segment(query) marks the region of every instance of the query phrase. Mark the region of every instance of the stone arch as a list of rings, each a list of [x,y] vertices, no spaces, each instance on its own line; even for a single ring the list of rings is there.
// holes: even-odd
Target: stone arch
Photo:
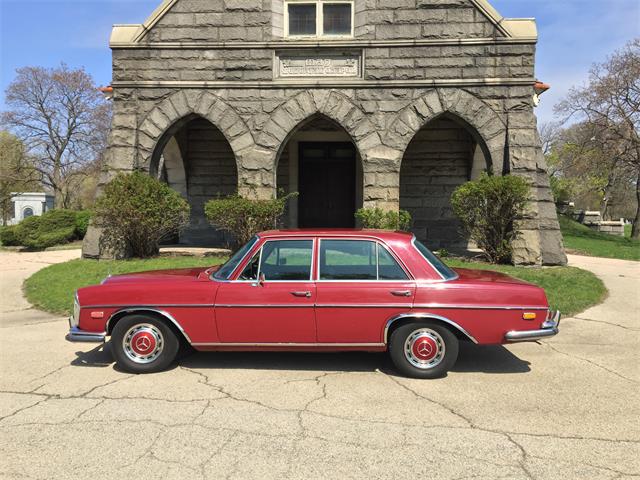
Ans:
[[[467,127],[469,131],[474,137],[484,153],[488,166],[494,174],[503,174],[507,127],[494,110],[484,102],[470,93],[460,89],[434,89],[419,98],[399,113],[389,127],[387,134],[383,140],[386,145],[404,152],[416,135],[424,127],[437,118],[443,115],[448,114],[454,117]]]
[[[261,133],[258,137],[256,143],[270,152],[269,157],[268,167],[275,175],[279,154],[300,125],[310,118],[321,115],[329,119],[345,130],[350,136],[363,159],[366,151],[382,144],[378,130],[372,123],[370,119],[350,98],[343,94],[332,90],[313,90],[300,93],[286,102],[273,112],[269,120],[264,126]]]
[[[188,119],[198,116],[207,120],[221,132],[229,143],[238,164],[249,149],[254,145],[253,137],[245,122],[232,107],[219,97],[207,91],[188,90],[173,93],[152,109],[142,122],[138,130],[138,168],[150,171],[157,167],[152,164],[158,161],[157,152],[162,150],[172,136],[166,134]]]

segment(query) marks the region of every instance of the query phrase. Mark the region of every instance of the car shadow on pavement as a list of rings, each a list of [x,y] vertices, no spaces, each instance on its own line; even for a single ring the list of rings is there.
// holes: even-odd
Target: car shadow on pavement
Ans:
[[[515,355],[502,345],[477,345],[470,342],[461,342],[458,359],[451,371],[458,372],[475,372],[501,374],[526,373],[531,371],[530,366],[530,362],[521,359]]]
[[[103,368],[111,366],[114,362],[110,349],[110,343],[105,343],[97,346],[93,349],[87,352],[79,351],[75,352],[76,358],[70,362],[74,366],[85,367]]]
[[[374,372],[379,370],[391,374],[395,369],[386,353],[347,352],[228,352],[196,352],[179,359],[176,366],[199,369],[232,369],[265,370],[361,372]],[[460,344],[460,351],[458,359],[452,371],[464,373],[471,373],[475,372],[501,374],[526,373],[530,371],[529,362],[519,358],[502,346],[483,346],[465,342]],[[86,352],[76,351],[76,358],[70,363],[74,366],[103,368],[113,365],[113,359],[110,350],[110,344],[106,343]]]

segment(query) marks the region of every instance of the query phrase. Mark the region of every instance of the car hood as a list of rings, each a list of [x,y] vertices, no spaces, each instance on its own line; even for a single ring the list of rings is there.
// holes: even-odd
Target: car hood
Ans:
[[[483,270],[459,268],[454,268],[455,272],[459,275],[459,279],[463,281],[499,283],[510,284],[527,285],[534,286],[533,284],[510,276],[502,273],[487,270]]]
[[[214,267],[204,267],[177,269],[159,270],[142,272],[126,273],[128,274],[109,276],[103,282],[103,284],[130,283],[138,283],[170,281],[172,282],[191,281],[197,279],[202,275],[209,275],[217,270],[219,266]]]

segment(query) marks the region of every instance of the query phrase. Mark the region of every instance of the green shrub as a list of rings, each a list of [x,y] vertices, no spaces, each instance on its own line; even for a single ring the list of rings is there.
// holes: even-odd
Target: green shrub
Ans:
[[[88,210],[85,210],[76,212],[75,230],[75,234],[76,238],[81,240],[85,237],[90,221],[92,217],[92,212]]]
[[[156,255],[159,251],[159,242],[164,237],[178,233],[189,223],[190,207],[185,199],[167,185],[140,171],[129,174],[120,174],[106,186],[102,196],[97,200],[94,213],[96,224],[103,229],[105,244],[115,252],[126,252],[140,258],[146,258]]]
[[[48,248],[53,246],[67,243],[75,239],[75,227],[66,227],[40,233],[34,236],[27,237],[22,241],[22,245],[30,249],[36,249],[38,250]]]
[[[489,261],[493,263],[509,263],[512,259],[512,250],[511,243],[517,235],[513,227],[514,221],[521,217],[526,206],[530,190],[527,180],[521,177],[513,176],[490,176],[485,173],[477,180],[469,182],[457,188],[452,196],[451,201],[455,215],[461,220],[465,232],[478,246],[482,250]]]
[[[16,246],[20,245],[19,241],[16,235],[16,230],[17,226],[13,225],[11,226],[6,226],[0,227],[0,243],[4,246]]]
[[[255,200],[244,198],[238,194],[223,198],[214,199],[207,202],[205,206],[205,213],[210,223],[217,228],[230,233],[234,238],[238,245],[242,245],[248,242],[257,232],[276,228],[279,220],[284,213],[288,200],[298,195],[296,192],[276,199],[264,200]]]
[[[357,220],[361,223],[362,227],[366,229],[375,229],[408,231],[411,227],[412,219],[410,213],[404,210],[396,211],[386,211],[379,208],[364,208],[357,211],[355,215]]]
[[[25,219],[17,225],[16,232],[17,239],[20,245],[33,249],[43,249],[54,245],[67,243],[75,239],[76,212],[70,210],[58,209],[49,211],[40,216],[33,216]]]

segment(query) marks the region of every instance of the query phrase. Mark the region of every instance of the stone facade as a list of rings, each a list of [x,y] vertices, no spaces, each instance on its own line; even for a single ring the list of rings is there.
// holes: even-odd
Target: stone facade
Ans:
[[[534,68],[536,33],[534,21],[504,19],[484,0],[354,0],[354,35],[347,38],[298,39],[285,37],[284,0],[165,0],[144,25],[116,25],[112,35],[114,116],[106,171],[101,182],[107,182],[116,172],[142,169],[165,180],[189,199],[194,209],[193,236],[204,227],[201,210],[204,200],[237,189],[243,194],[261,198],[273,197],[280,183],[288,188],[297,175],[291,146],[300,139],[346,138],[356,146],[358,167],[355,188],[358,205],[389,209],[408,208],[416,220],[416,234],[434,248],[459,242],[448,200],[452,189],[485,169],[497,174],[510,173],[527,177],[533,186],[529,212],[519,226],[521,234],[514,246],[517,264],[566,264],[560,232],[534,116]],[[85,255],[100,256],[99,234],[93,231],[85,245]],[[335,131],[308,127],[319,122],[333,125]],[[295,227],[295,205],[289,219]]]

